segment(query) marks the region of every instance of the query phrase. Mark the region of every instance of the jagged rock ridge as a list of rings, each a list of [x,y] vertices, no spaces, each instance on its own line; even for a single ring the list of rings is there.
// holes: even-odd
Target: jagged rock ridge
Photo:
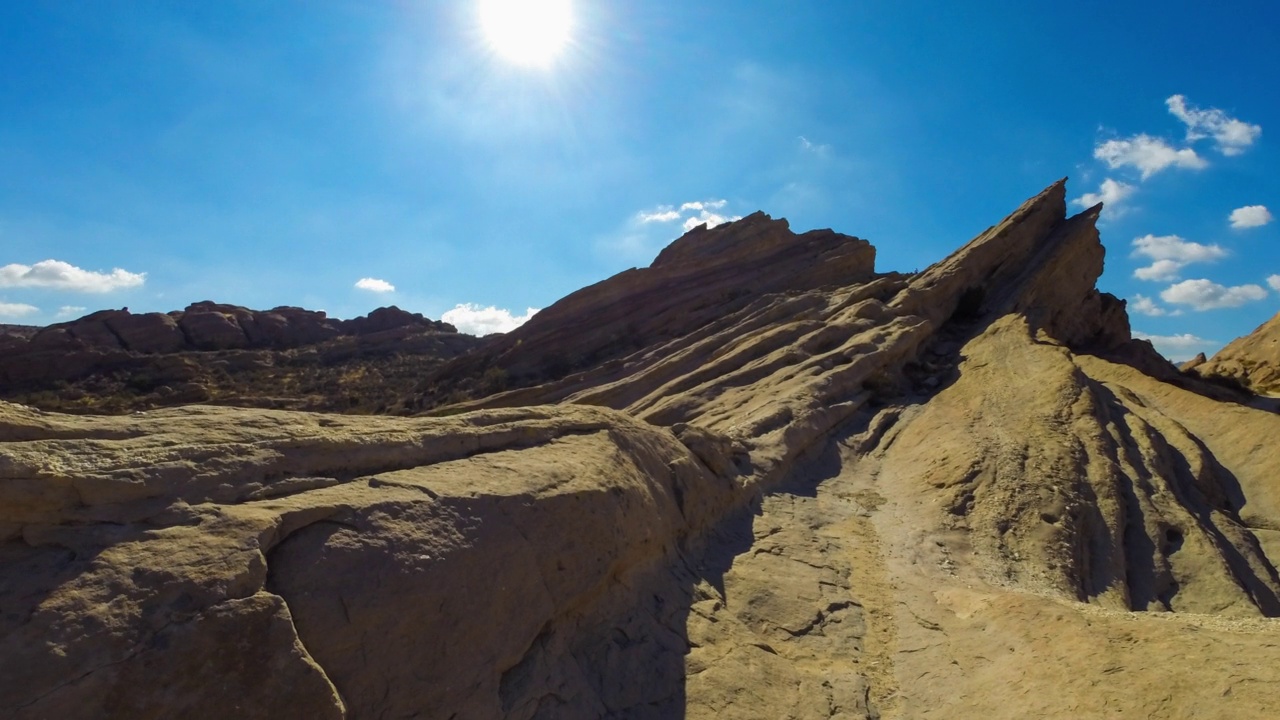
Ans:
[[[434,377],[435,393],[498,368],[516,388],[435,411],[451,417],[395,419],[193,407],[124,418],[67,418],[0,404],[0,533],[5,569],[0,578],[0,708],[17,717],[84,717],[101,707],[119,716],[536,717],[1266,717],[1280,710],[1269,688],[1280,680],[1280,583],[1273,560],[1280,552],[1280,457],[1265,446],[1280,417],[1163,382],[1178,374],[1143,343],[1130,341],[1123,303],[1094,289],[1104,257],[1095,226],[1098,207],[1069,219],[1060,182],[941,262],[916,275],[875,274],[866,242],[828,232],[799,235],[762,215],[681,238],[653,264],[576,293]]]

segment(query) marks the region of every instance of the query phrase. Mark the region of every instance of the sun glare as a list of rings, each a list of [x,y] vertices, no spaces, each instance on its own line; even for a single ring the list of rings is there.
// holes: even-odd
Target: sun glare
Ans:
[[[513,63],[529,66],[545,66],[551,63],[568,42],[572,23],[570,0],[479,0],[479,14],[482,27],[490,45],[497,54]]]

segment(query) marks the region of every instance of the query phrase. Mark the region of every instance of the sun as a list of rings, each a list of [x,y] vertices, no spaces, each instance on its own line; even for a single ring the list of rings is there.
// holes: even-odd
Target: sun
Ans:
[[[479,0],[479,16],[483,30],[492,49],[500,56],[512,63],[525,66],[546,67],[556,58],[568,42],[572,26],[571,0]]]

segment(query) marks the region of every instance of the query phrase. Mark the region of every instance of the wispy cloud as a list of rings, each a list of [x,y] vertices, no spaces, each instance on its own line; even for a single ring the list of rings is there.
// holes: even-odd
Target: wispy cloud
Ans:
[[[1118,214],[1122,203],[1137,190],[1134,186],[1107,177],[1101,184],[1098,193],[1086,193],[1071,202],[1085,208],[1092,207],[1100,202],[1104,204],[1105,210],[1113,214]]]
[[[0,302],[0,319],[19,319],[39,312],[39,308],[28,304],[20,303],[10,303]]]
[[[1186,305],[1197,311],[1203,311],[1239,307],[1248,303],[1264,299],[1267,295],[1267,291],[1259,285],[1250,284],[1228,287],[1203,278],[1183,281],[1167,288],[1160,293],[1160,297],[1166,302],[1172,304]]]
[[[132,273],[116,267],[109,273],[88,271],[59,260],[49,259],[31,265],[11,264],[0,267],[0,287],[34,287],[91,293],[103,293],[141,286],[145,281],[145,273]]]
[[[1218,341],[1202,338],[1191,334],[1165,335],[1155,335],[1134,331],[1133,338],[1150,341],[1159,352],[1172,361],[1181,362],[1190,359],[1200,352],[1205,352],[1219,345]]]
[[[1212,262],[1227,256],[1228,252],[1218,245],[1205,245],[1185,240],[1177,235],[1159,236],[1149,234],[1131,241],[1134,248],[1132,256],[1148,258],[1153,261],[1151,265],[1136,269],[1133,274],[1139,279],[1150,281],[1170,281],[1178,279],[1178,275],[1182,268],[1193,263]]]
[[[540,310],[535,308],[527,308],[524,315],[514,315],[510,310],[468,303],[463,303],[442,314],[442,320],[453,325],[461,332],[478,336],[509,332],[521,326]]]
[[[389,282],[381,279],[367,277],[359,279],[354,285],[355,288],[376,293],[390,293],[395,291],[395,286]]]
[[[56,314],[56,318],[68,318],[81,316],[88,308],[81,306],[73,306],[67,305],[59,308]]]
[[[704,224],[710,229],[722,224],[740,219],[740,216],[734,216],[728,217],[715,213],[703,210],[696,216],[688,218],[684,221],[683,226],[686,231],[691,230],[700,225]]]
[[[671,205],[661,205],[651,210],[638,212],[636,216],[637,221],[642,224],[671,222],[682,220],[682,225],[686,231],[704,223],[712,227],[730,220],[739,219],[736,217],[728,218],[712,211],[722,209],[727,205],[727,201],[723,199],[685,202],[676,209]]]
[[[670,206],[661,206],[653,211],[645,212],[641,212],[637,214],[638,221],[642,223],[662,223],[675,221],[681,218],[681,212],[674,209]]]
[[[1257,227],[1265,225],[1272,221],[1273,217],[1269,210],[1263,205],[1253,205],[1234,209],[1228,217],[1232,228],[1241,229]]]
[[[1153,317],[1168,316],[1177,316],[1183,313],[1179,310],[1170,311],[1156,304],[1152,299],[1140,294],[1135,294],[1133,298],[1128,305],[1129,309],[1140,314]]]
[[[1094,157],[1104,162],[1112,169],[1127,167],[1133,167],[1141,171],[1141,178],[1145,180],[1157,173],[1171,167],[1199,170],[1207,167],[1208,163],[1191,148],[1176,149],[1163,140],[1146,134],[1140,134],[1130,138],[1109,140],[1095,146]]]
[[[1268,277],[1266,281],[1269,287],[1278,292],[1280,292],[1280,275],[1274,274]]]
[[[723,208],[727,204],[727,200],[721,199],[715,200],[687,202],[680,205],[680,212],[711,210],[717,210]]]
[[[1209,162],[1192,147],[1179,147],[1165,139],[1144,132],[1126,137],[1112,138],[1095,143],[1093,156],[1112,170],[1136,169],[1142,182],[1170,168],[1201,170],[1209,166]],[[1254,143],[1261,133],[1261,127],[1240,121],[1215,108],[1204,110],[1189,105],[1183,95],[1174,95],[1165,100],[1168,111],[1187,125],[1186,143],[1190,144],[1211,137],[1218,151],[1226,156],[1238,155]],[[1072,202],[1087,208],[1103,201],[1110,216],[1120,215],[1120,204],[1136,192],[1138,187],[1106,177],[1097,193],[1086,193]]]
[[[686,232],[705,223],[709,228],[739,219],[741,216],[726,211],[729,201],[720,197],[673,204],[661,204],[640,211],[629,217],[625,223],[612,234],[597,240],[597,248],[615,258],[623,258],[638,263],[651,259],[661,247],[671,242],[681,232]]]
[[[805,135],[799,135],[797,139],[799,146],[802,151],[812,153],[818,155],[825,155],[831,150],[831,146],[827,144],[816,143],[810,140]]]
[[[1207,138],[1212,138],[1218,151],[1227,156],[1239,155],[1252,145],[1261,134],[1262,128],[1258,125],[1247,123],[1227,115],[1224,111],[1214,108],[1202,109],[1189,105],[1185,96],[1179,94],[1167,98],[1166,104],[1170,112],[1187,126],[1186,139],[1191,142]]]

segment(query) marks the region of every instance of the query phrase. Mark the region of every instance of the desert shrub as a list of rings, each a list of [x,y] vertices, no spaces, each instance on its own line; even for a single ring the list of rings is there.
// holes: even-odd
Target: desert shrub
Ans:
[[[480,392],[485,395],[501,392],[507,389],[508,383],[508,375],[505,369],[495,366],[490,366],[483,374],[480,380]]]

